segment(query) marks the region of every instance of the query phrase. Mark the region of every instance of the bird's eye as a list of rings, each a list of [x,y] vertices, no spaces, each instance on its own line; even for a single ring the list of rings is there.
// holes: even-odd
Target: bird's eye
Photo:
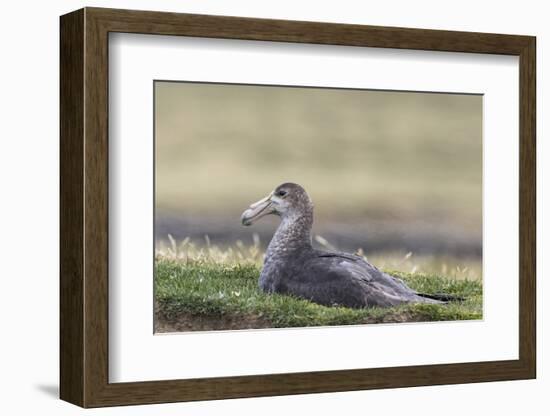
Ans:
[[[277,193],[278,196],[283,197],[288,193],[284,190],[279,190]]]

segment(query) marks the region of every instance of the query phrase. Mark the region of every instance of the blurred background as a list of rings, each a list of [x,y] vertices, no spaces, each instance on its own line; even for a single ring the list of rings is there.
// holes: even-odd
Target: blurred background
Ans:
[[[299,183],[307,190],[315,205],[314,244],[363,254],[381,268],[439,273],[456,277],[481,278],[482,234],[482,96],[451,94],[171,82],[157,82],[155,86],[156,204],[155,229],[158,250],[171,242],[190,241],[199,249],[206,244],[224,247],[254,245],[265,249],[278,223],[277,217],[266,217],[251,227],[241,227],[240,216],[249,204],[263,197],[279,184],[287,181]]]

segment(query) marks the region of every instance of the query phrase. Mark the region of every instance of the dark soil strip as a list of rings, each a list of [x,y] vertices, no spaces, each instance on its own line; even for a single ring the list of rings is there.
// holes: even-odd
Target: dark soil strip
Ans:
[[[239,315],[233,315],[229,316],[225,315],[220,316],[200,315],[195,315],[188,313],[180,313],[175,316],[167,317],[161,313],[156,313],[155,333],[183,332],[192,331],[232,330],[241,329],[249,329],[272,328],[273,324],[268,320],[260,316],[248,315],[243,316]]]
[[[187,332],[192,331],[238,330],[247,329],[255,329],[272,328],[276,327],[271,321],[264,317],[253,315],[197,315],[189,313],[179,313],[176,315],[171,314],[169,317],[157,310],[155,322],[155,333]],[[368,318],[356,324],[394,323],[415,322],[421,322],[432,321],[429,317],[422,314],[415,314],[408,312],[394,312],[383,316]]]

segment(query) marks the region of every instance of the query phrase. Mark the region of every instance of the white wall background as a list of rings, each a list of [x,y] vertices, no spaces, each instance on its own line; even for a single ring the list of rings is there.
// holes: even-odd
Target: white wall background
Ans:
[[[542,212],[549,207],[548,192],[543,195],[543,185],[549,177],[550,149],[543,128],[546,102],[550,100],[546,61],[550,55],[550,29],[545,2],[538,1],[413,1],[356,2],[349,0],[308,2],[293,0],[262,2],[235,0],[223,2],[212,0],[169,0],[79,1],[60,0],[45,2],[22,1],[3,4],[0,20],[2,62],[0,66],[0,184],[2,192],[0,223],[0,269],[2,341],[0,345],[0,409],[3,414],[45,414],[68,415],[85,411],[57,399],[58,373],[58,125],[59,52],[58,16],[83,6],[96,6],[287,19],[536,35],[538,39],[538,213],[538,275],[539,351],[538,380],[330,394],[325,394],[90,410],[86,414],[121,415],[164,415],[257,414],[268,415],[314,413],[319,415],[340,413],[351,414],[377,413],[418,415],[515,414],[544,415],[550,407],[547,396],[550,385],[550,361],[546,359],[544,348],[548,345],[549,330],[542,331],[549,313],[542,300],[548,298],[550,286],[543,281],[549,264],[544,259],[543,240],[550,238],[548,222],[543,221]]]

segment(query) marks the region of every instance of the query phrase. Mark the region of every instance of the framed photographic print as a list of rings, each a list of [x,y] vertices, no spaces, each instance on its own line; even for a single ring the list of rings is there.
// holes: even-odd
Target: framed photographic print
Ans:
[[[84,8],[61,17],[61,389],[61,399],[86,407],[217,399],[535,378],[536,372],[535,293],[535,37],[91,8]]]

